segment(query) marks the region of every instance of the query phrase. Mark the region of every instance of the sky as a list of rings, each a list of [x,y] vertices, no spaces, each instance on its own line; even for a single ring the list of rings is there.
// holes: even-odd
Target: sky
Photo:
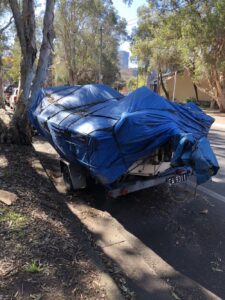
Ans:
[[[138,7],[142,6],[142,5],[146,4],[146,0],[133,0],[133,2],[131,6],[129,6],[123,3],[123,0],[113,0],[113,3],[118,12],[119,15],[127,20],[128,25],[127,27],[128,33],[131,33],[132,28],[136,26],[137,24],[137,11]],[[125,42],[121,44],[120,49],[120,50],[124,50],[130,52],[130,47],[129,42]],[[131,63],[129,63],[130,68],[131,67],[133,67],[136,66]]]

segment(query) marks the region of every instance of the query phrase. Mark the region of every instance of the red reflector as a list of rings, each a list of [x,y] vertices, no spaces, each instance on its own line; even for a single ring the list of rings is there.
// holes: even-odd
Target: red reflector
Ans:
[[[122,189],[120,193],[121,195],[125,195],[129,193],[129,192],[128,188],[123,188],[125,189]]]
[[[182,175],[188,172],[185,171],[187,170],[179,169],[175,172],[177,173],[175,174]]]

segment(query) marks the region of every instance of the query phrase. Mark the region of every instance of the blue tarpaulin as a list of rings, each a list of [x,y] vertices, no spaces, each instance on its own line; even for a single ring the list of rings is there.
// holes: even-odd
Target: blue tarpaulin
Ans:
[[[74,86],[54,87],[40,90],[38,97],[32,104],[29,111],[29,116],[33,125],[55,148],[61,156],[70,162],[79,162],[89,170],[92,175],[96,177],[104,184],[110,184],[124,174],[135,161],[148,157],[152,153],[160,146],[172,140],[174,152],[171,163],[172,166],[190,166],[194,169],[197,179],[197,183],[200,184],[208,180],[211,176],[216,174],[219,168],[218,163],[207,139],[209,129],[214,120],[211,116],[206,115],[199,107],[192,103],[178,104],[167,100],[145,87],[141,87],[127,96],[123,96],[109,86],[101,84],[92,84],[81,86]]]

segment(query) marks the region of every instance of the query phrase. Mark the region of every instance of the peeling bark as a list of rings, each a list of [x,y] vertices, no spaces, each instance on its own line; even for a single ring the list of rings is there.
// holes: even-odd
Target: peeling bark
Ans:
[[[35,33],[36,29],[35,17],[34,6],[34,0],[23,0],[22,4],[22,13],[17,0],[9,0],[9,2],[13,15],[20,44],[22,57],[21,60],[21,67],[20,71],[21,75],[21,93],[19,101],[22,101],[27,106],[29,97],[30,93],[30,90],[34,74],[35,68],[35,63],[37,51],[36,44],[36,37]]]
[[[55,37],[55,34],[53,26],[54,20],[54,12],[55,0],[47,0],[46,3],[46,7],[43,24],[43,37],[41,46],[39,59],[36,73],[31,91],[31,101],[36,98],[38,92],[41,87],[42,87],[47,76],[48,69],[50,56],[53,51],[53,41]]]

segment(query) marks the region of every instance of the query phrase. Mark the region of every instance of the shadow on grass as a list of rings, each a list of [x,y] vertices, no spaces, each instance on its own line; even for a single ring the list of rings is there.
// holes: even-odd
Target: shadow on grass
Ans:
[[[90,248],[90,242],[84,238],[80,222],[68,209],[64,201],[64,196],[57,193],[45,175],[36,172],[32,165],[38,160],[30,146],[0,145],[0,189],[17,194],[18,199],[12,206],[7,207],[0,203],[0,298],[7,299],[38,299],[42,296],[51,299],[77,299],[82,298],[93,299],[106,298],[105,291],[98,282],[100,273],[99,266],[102,268],[100,259],[93,252]]]

